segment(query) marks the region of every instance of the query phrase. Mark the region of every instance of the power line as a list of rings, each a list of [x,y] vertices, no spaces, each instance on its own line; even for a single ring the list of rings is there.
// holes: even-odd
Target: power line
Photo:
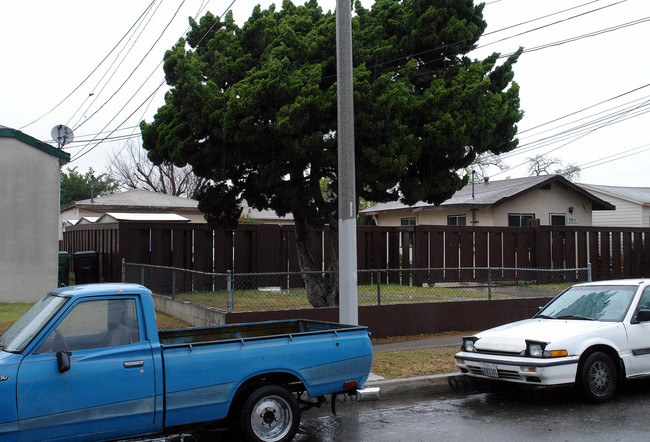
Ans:
[[[594,126],[614,117],[620,116],[622,113],[625,118],[619,121],[623,121],[649,112],[647,101],[639,106],[633,104],[650,97],[646,96],[609,109],[556,127],[545,131],[537,135],[569,125],[604,113],[605,112],[610,112],[606,115],[597,117],[579,125],[530,142],[521,146],[515,150],[501,155],[500,158],[507,158],[520,155],[574,136],[580,134]],[[629,106],[622,110],[616,110],[624,106]]]
[[[629,94],[640,90],[650,86],[650,83],[649,83],[610,98],[565,115],[525,130],[518,133],[520,134],[548,125],[560,120],[577,114],[613,100],[617,99]]]
[[[650,143],[649,143],[628,150],[594,160],[591,161],[578,166],[582,170],[587,169],[616,161],[648,151],[650,151]]]
[[[56,105],[51,109],[33,121],[19,128],[19,130],[26,128],[39,121],[46,116],[56,109],[62,104],[80,88],[94,73],[104,62],[110,55],[121,43],[131,31],[135,25],[139,22],[142,17],[146,12],[153,4],[157,0],[152,0],[152,1],[129,29],[113,48],[80,84],[62,100]]]
[[[135,46],[157,12],[160,8],[162,2],[159,2],[155,9],[140,31],[135,40],[121,60],[102,88],[96,93],[94,93],[105,78],[109,73],[115,64],[120,58],[121,54],[127,47],[138,30],[139,29],[135,29],[122,49],[117,55],[102,77],[97,82],[94,88],[92,88],[94,98],[80,117],[73,128],[73,130],[76,130],[87,113],[101,95],[119,69],[127,58],[131,51]],[[76,114],[82,108],[86,101],[85,99],[84,102],[75,113]],[[141,20],[137,28],[145,21]],[[74,115],[70,119],[71,121],[74,117]]]
[[[644,17],[644,18],[625,23],[608,28],[605,28],[597,31],[572,37],[554,42],[541,45],[530,48],[524,49],[523,53],[533,52],[570,43],[584,39],[589,38],[629,27],[648,22],[650,21],[650,17]],[[502,55],[498,58],[506,58],[514,53]]]
[[[417,53],[413,53],[373,65],[369,69],[397,62],[416,58],[426,54],[467,42],[469,38],[450,43],[444,44],[428,50]],[[566,9],[525,21],[483,34],[479,37],[483,37],[531,23],[589,5],[601,0],[594,0]],[[557,24],[581,17],[588,14],[613,6],[618,5],[628,0],[621,0],[615,3],[599,8],[590,10],[578,15],[546,25],[508,37],[503,38],[503,39],[480,46],[475,49],[478,49],[487,46],[538,30]],[[437,61],[442,61],[445,57],[440,57],[435,59],[427,61],[423,64],[431,63]]]
[[[84,156],[88,153],[96,148],[100,144],[108,139],[110,135],[114,132],[132,116],[139,109],[143,106],[146,101],[149,101],[149,105],[146,107],[148,108],[151,103],[156,92],[166,83],[164,79],[161,84],[157,87],[153,93],[149,95],[145,101],[133,112],[129,116],[126,120],[121,123],[117,128],[109,133],[109,136],[105,137],[87,150],[83,151],[90,143],[86,144],[79,153],[74,156],[71,160],[71,162],[76,160]],[[111,123],[134,97],[136,95],[133,95],[111,121],[107,124],[103,130]],[[161,61],[160,63],[143,84],[145,84],[153,74],[159,67],[163,62]],[[233,0],[226,10],[223,14],[225,15],[235,2],[237,0]],[[207,35],[210,31],[209,31],[204,34],[203,39]],[[203,7],[207,7],[208,1]],[[188,27],[185,32],[190,29]],[[168,28],[166,26],[165,30]],[[163,29],[163,33],[165,32]]]
[[[596,131],[616,123],[624,116],[637,109],[641,107],[646,106],[650,104],[650,100],[648,100],[640,105],[636,107],[618,115],[617,117],[610,120],[593,129],[590,130],[561,145],[547,151],[540,155],[544,156],[556,151],[578,140],[583,138],[588,135]],[[500,175],[508,171],[522,166],[527,164],[527,162],[524,162],[505,169],[499,172],[495,173],[495,176]]]
[[[537,31],[578,18],[585,16],[585,15],[600,11],[610,7],[618,5],[627,1],[628,0],[620,0],[620,1],[598,8],[594,9],[560,20],[550,23],[509,36],[483,45],[479,45],[476,49],[481,49],[488,46],[508,40],[530,33]],[[504,29],[510,29],[516,26],[512,26]],[[547,18],[548,16],[539,18]],[[564,12],[570,10],[570,9],[563,11]],[[550,16],[558,13],[549,15]],[[539,20],[536,19],[532,21]]]
[[[115,115],[104,127],[102,130],[103,131],[108,127],[135,97],[136,93],[132,95],[122,107]],[[160,65],[160,63],[150,74],[148,78],[144,82],[145,85],[151,77],[156,73]],[[71,159],[71,161],[86,154],[79,152],[76,156]],[[154,92],[155,92],[165,83],[164,79],[163,82],[156,88]],[[98,145],[96,145],[91,148],[87,151],[93,150]],[[82,150],[86,148],[90,143],[88,143]],[[140,108],[144,103],[137,107]]]
[[[77,126],[77,129],[83,125],[101,110],[106,104],[112,100],[115,96],[124,86],[130,79],[148,56],[162,37],[173,21],[181,8],[184,4],[186,0],[183,0],[159,36],[147,52],[136,66],[115,92],[92,114],[85,120]]]
[[[94,146],[82,153],[77,154],[74,158],[72,158],[70,162],[72,162],[84,156],[90,152],[96,147],[104,141],[124,124],[156,93],[157,93],[160,88],[165,84],[164,80],[145,100],[145,101],[138,106],[121,124],[117,126],[117,128],[111,131],[108,136],[97,142]]]

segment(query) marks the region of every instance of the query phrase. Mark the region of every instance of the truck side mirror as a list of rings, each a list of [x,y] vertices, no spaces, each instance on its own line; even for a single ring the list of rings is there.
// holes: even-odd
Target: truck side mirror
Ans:
[[[64,351],[60,351],[56,353],[58,369],[59,373],[63,373],[68,371],[68,369],[69,371],[71,366],[70,364],[70,360],[71,352]]]

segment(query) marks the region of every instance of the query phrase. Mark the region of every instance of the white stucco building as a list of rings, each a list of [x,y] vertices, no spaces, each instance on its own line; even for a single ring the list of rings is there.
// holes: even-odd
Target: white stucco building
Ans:
[[[0,214],[0,302],[32,302],[38,300],[48,291],[56,287],[58,279],[58,251],[60,228],[59,217],[60,167],[71,159],[69,154],[36,139],[17,130],[0,126],[0,152],[2,156],[0,163],[0,197],[2,208]]]

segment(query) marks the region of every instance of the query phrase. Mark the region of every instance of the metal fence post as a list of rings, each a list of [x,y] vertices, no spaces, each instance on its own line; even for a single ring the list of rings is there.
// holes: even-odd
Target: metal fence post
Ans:
[[[125,258],[122,258],[122,278],[122,282],[126,282],[126,265]]]
[[[491,283],[491,267],[488,267],[488,300],[491,300],[491,288],[492,290]]]
[[[377,269],[377,305],[381,305],[381,270],[379,269]]]
[[[144,272],[145,274],[145,270],[144,266],[141,266],[141,284],[144,285],[145,285],[145,277]]]
[[[172,299],[175,299],[176,289],[176,272],[174,268],[172,271]]]
[[[588,262],[587,265],[587,278],[588,282],[592,282],[592,266],[590,262]]]
[[[232,311],[232,301],[233,303],[232,296],[232,271],[228,270],[226,275],[227,281],[227,313],[231,313]]]

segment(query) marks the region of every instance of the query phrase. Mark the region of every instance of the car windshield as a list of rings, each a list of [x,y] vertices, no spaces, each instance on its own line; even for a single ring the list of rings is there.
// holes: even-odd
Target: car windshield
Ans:
[[[23,351],[36,335],[50,320],[66,302],[69,298],[57,296],[49,293],[38,302],[24,315],[0,337],[0,349],[9,352],[19,353]]]
[[[556,298],[535,316],[554,319],[573,319],[607,321],[617,322],[622,321],[626,314],[638,287],[634,286],[579,286],[571,287]]]

